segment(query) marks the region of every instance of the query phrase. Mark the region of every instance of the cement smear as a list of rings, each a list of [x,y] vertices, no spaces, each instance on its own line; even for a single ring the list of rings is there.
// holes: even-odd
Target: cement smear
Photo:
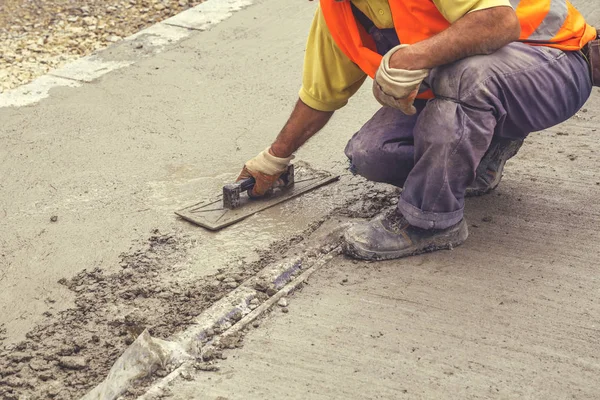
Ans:
[[[188,279],[185,270],[189,252],[196,244],[189,235],[173,232],[165,233],[155,230],[147,240],[120,256],[120,272],[108,273],[98,268],[85,270],[73,277],[61,279],[60,283],[73,293],[75,306],[55,316],[49,315],[47,321],[26,334],[27,339],[19,343],[6,346],[0,353],[0,397],[6,400],[32,398],[74,399],[81,397],[104,379],[114,362],[141,333],[147,330],[152,337],[166,339],[194,324],[194,318],[224,296],[267,266],[287,257],[300,254],[310,257],[307,247],[313,247],[342,224],[349,217],[370,217],[395,202],[395,193],[391,189],[366,183],[363,188],[369,193],[351,197],[347,203],[310,225],[304,232],[276,242],[258,254],[258,260],[218,269],[217,273],[194,279]],[[137,388],[132,388],[125,398],[131,398],[142,393],[156,377],[164,376],[170,371],[158,370],[155,375],[144,379]],[[234,348],[242,344],[243,333],[225,339],[219,348]],[[254,284],[255,288],[263,293],[262,301],[277,292],[269,285]],[[327,229],[317,230],[328,220]],[[219,358],[218,350],[210,359]],[[359,178],[349,178],[345,181],[355,181]]]

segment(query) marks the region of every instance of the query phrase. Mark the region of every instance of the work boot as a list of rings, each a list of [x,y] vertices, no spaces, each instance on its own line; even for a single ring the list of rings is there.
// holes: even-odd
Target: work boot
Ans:
[[[465,197],[479,196],[488,193],[496,188],[499,184],[502,178],[503,173],[503,169],[507,160],[516,155],[523,143],[523,140],[514,140],[498,138],[493,138],[490,146],[485,154],[476,170],[476,176],[475,180],[466,190]]]
[[[444,249],[450,249],[463,243],[468,238],[468,228],[464,219],[455,225],[445,229],[435,229],[427,230],[410,225],[401,213],[396,208],[384,215],[376,218],[369,222],[364,222],[354,225],[347,230],[344,235],[343,247],[344,253],[354,258],[366,260],[381,260],[394,259]]]

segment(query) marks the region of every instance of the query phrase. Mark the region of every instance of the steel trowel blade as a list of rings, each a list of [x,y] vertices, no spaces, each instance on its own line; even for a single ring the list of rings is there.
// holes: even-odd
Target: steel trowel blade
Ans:
[[[216,231],[236,223],[254,214],[305,193],[338,180],[339,176],[320,171],[309,170],[296,174],[296,180],[293,186],[286,188],[276,190],[270,195],[264,198],[258,199],[251,199],[244,193],[240,200],[240,206],[234,209],[228,209],[223,207],[222,195],[214,199],[201,202],[192,205],[175,212],[179,216],[188,221],[212,231]]]

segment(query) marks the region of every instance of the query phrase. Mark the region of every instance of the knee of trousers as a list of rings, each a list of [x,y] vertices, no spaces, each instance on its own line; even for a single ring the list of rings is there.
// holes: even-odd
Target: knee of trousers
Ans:
[[[358,140],[351,140],[346,147],[345,153],[350,162],[352,172],[372,181],[380,181],[381,170],[374,165],[374,160],[376,160],[378,151],[374,148],[367,145]]]
[[[415,144],[422,152],[425,149],[434,150],[445,153],[451,151],[461,139],[464,134],[464,129],[460,129],[456,122],[465,122],[465,117],[460,105],[456,102],[445,98],[438,97],[430,100],[414,129]]]
[[[413,153],[406,155],[410,157],[403,157],[400,155],[392,154],[379,147],[371,146],[366,143],[356,142],[350,141],[347,146],[345,152],[350,161],[352,172],[361,176],[370,181],[388,183],[397,186],[403,186],[412,165],[402,165],[404,158],[409,158],[412,164]]]

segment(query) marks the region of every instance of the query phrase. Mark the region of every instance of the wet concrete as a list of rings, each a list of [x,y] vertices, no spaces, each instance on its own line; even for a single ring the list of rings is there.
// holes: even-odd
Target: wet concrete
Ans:
[[[61,278],[69,278],[83,269],[100,268],[114,272],[119,266],[118,256],[136,243],[144,243],[154,229],[192,235],[199,244],[185,260],[190,274],[205,274],[227,264],[231,259],[251,257],[254,250],[307,225],[307,213],[317,218],[335,205],[340,198],[315,202],[306,197],[289,206],[271,210],[218,234],[209,234],[176,218],[173,211],[219,192],[222,185],[235,179],[241,164],[265,147],[276,134],[287,117],[298,91],[304,40],[314,4],[300,4],[278,7],[268,2],[260,2],[208,31],[197,34],[166,52],[110,74],[91,84],[78,88],[53,89],[50,98],[29,107],[0,109],[1,175],[0,240],[2,271],[0,277],[0,323],[5,325],[10,342],[19,339],[49,312],[55,313],[70,305],[73,297],[56,282]],[[345,118],[341,113],[335,131],[327,131],[307,147],[299,156],[317,167],[344,173],[344,157],[340,151],[333,158],[329,149],[340,148],[362,119]],[[274,22],[279,11],[293,16],[284,32]],[[240,82],[251,82],[248,87],[240,87]]]
[[[65,398],[75,397],[96,384],[140,328],[153,326],[160,337],[170,334],[210,303],[208,286],[220,272],[234,272],[259,260],[272,243],[297,234],[338,207],[365,192],[361,181],[347,179],[346,163],[340,150],[353,132],[377,107],[366,92],[359,96],[369,104],[363,111],[341,111],[334,129],[327,129],[299,154],[299,158],[317,168],[344,175],[344,183],[325,188],[269,210],[218,233],[211,233],[178,219],[173,211],[220,192],[221,186],[234,180],[244,162],[267,146],[287,118],[297,95],[304,42],[315,4],[282,5],[269,1],[260,1],[206,32],[199,32],[169,49],[79,87],[51,89],[50,97],[27,107],[0,108],[0,173],[3,177],[0,189],[0,343],[5,349],[1,389],[12,388],[11,396],[62,390]],[[62,369],[59,357],[80,356],[93,361],[77,372]],[[53,374],[30,369],[30,356],[42,358]],[[172,244],[153,252],[156,238],[168,238]],[[283,14],[292,18],[282,32],[276,15]],[[141,261],[142,268],[129,268],[131,259]],[[15,352],[27,354],[15,361],[7,355]],[[185,295],[189,290],[202,292],[189,298]],[[118,59],[118,46],[110,56]]]
[[[191,378],[169,388],[174,399],[253,399],[276,398],[303,399],[435,399],[439,398],[494,399],[596,398],[600,387],[596,377],[600,372],[600,304],[596,296],[600,288],[597,270],[600,263],[598,252],[600,207],[595,200],[600,193],[600,180],[596,121],[600,105],[597,89],[595,96],[571,122],[531,136],[518,156],[508,163],[505,178],[496,193],[467,201],[467,214],[471,235],[467,243],[456,249],[396,261],[365,263],[338,257],[312,277],[306,288],[289,299],[288,314],[276,309],[245,336],[243,348],[227,352],[227,360],[219,362],[219,372],[197,371]]]
[[[297,157],[316,167],[345,175],[339,183],[264,212],[217,234],[210,233],[175,218],[173,211],[219,191],[222,185],[234,179],[242,163],[268,145],[290,113],[300,82],[304,44],[315,4],[307,2],[289,3],[262,0],[206,32],[197,33],[168,50],[81,87],[53,89],[49,98],[29,107],[0,109],[0,175],[0,327],[5,329],[7,352],[48,357],[52,368],[59,368],[65,353],[96,356],[102,354],[92,337],[96,325],[85,326],[92,317],[112,349],[92,364],[63,381],[61,372],[45,380],[53,385],[71,385],[67,399],[94,385],[139,327],[154,327],[159,335],[172,334],[179,326],[160,326],[160,312],[183,326],[187,317],[211,303],[200,295],[217,274],[237,271],[259,260],[274,241],[297,234],[341,205],[355,203],[371,190],[360,179],[348,179],[342,149],[347,139],[377,108],[366,86]],[[340,257],[313,279],[308,289],[292,298],[288,316],[279,312],[248,337],[243,350],[233,352],[218,374],[198,373],[197,380],[174,387],[179,398],[341,398],[390,398],[406,392],[409,398],[435,398],[449,392],[468,398],[536,398],[538,393],[587,396],[597,391],[598,353],[597,254],[600,182],[597,146],[598,91],[593,100],[567,124],[533,135],[509,167],[499,192],[467,203],[472,236],[461,249],[397,262],[357,265]],[[76,343],[66,343],[46,329],[70,326]],[[46,384],[37,370],[31,378],[19,387],[35,391]],[[147,251],[158,238],[168,237],[170,242],[158,252]],[[30,368],[28,356],[12,363],[10,368]],[[30,337],[24,348],[14,347],[28,332]],[[592,10],[592,2],[575,2],[585,10]],[[143,268],[122,267],[142,259]],[[187,291],[198,289],[197,297],[186,297]]]
[[[598,391],[600,306],[596,298],[600,285],[597,275],[600,258],[597,250],[600,209],[596,200],[600,194],[597,121],[600,110],[600,91],[595,88],[593,97],[579,113],[565,124],[531,135],[517,157],[508,163],[505,178],[495,193],[466,202],[471,235],[468,241],[458,249],[391,262],[363,263],[339,257],[312,277],[308,286],[289,300],[288,314],[277,308],[246,335],[243,348],[230,351],[217,372],[199,371],[169,388],[173,399],[253,399],[276,398],[299,399],[423,399],[444,398],[493,399],[596,398]],[[600,22],[600,16],[590,2],[574,2],[594,21]]]

